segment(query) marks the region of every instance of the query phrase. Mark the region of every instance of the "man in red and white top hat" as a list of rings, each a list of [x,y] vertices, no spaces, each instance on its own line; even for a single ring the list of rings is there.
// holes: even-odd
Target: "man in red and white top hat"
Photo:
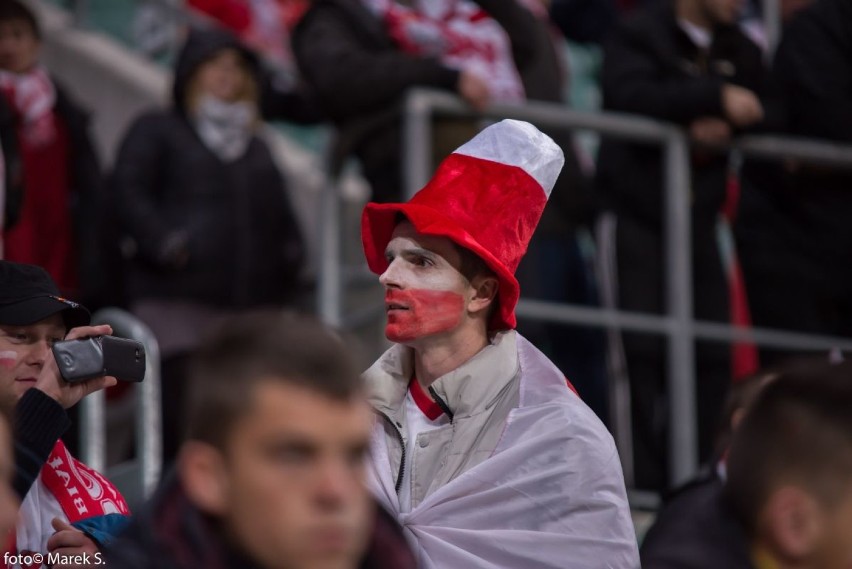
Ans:
[[[539,351],[515,331],[519,285],[514,275],[564,162],[561,149],[529,123],[505,120],[484,130],[444,160],[431,181],[406,204],[368,204],[362,217],[362,238],[368,265],[386,289],[387,338],[396,343],[365,373],[373,405],[380,416],[373,438],[372,485],[381,503],[396,515],[417,546],[422,568],[573,567],[635,568],[640,564],[618,455],[609,432],[570,388],[563,374]]]

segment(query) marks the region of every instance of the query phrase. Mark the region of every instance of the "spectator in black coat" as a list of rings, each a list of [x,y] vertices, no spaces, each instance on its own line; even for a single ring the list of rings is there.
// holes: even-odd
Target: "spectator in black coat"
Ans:
[[[131,127],[120,148],[111,182],[115,209],[126,236],[122,247],[128,256],[126,286],[131,310],[152,328],[160,344],[163,357],[166,456],[174,455],[177,439],[182,369],[185,356],[196,346],[203,331],[220,318],[232,312],[259,306],[283,306],[293,301],[303,257],[303,242],[288,198],[286,185],[265,143],[255,134],[258,126],[256,63],[254,56],[224,31],[192,32],[180,55],[175,73],[173,109],[144,114]]]
[[[852,245],[849,220],[852,215],[852,171],[802,164],[786,161],[781,171],[763,170],[744,188],[742,212],[737,224],[738,243],[755,324],[764,327],[831,335],[852,336],[852,270],[845,260]],[[773,99],[781,102],[782,122],[776,128],[792,135],[852,144],[852,3],[845,0],[820,0],[797,13],[787,27],[777,51],[772,71]],[[791,356],[789,352],[766,349],[760,354],[765,361],[775,361]]]
[[[681,124],[696,142],[725,143],[733,133],[761,121],[763,112],[757,96],[764,76],[760,50],[736,26],[739,4],[734,0],[665,0],[636,11],[613,31],[605,45],[603,79],[604,109],[632,113]],[[600,151],[597,186],[606,213],[601,219],[600,231],[610,236],[601,242],[615,245],[602,251],[617,274],[617,283],[609,283],[619,309],[661,313],[664,307],[663,226],[663,188],[662,153],[658,146],[604,140]],[[622,334],[627,372],[631,380],[635,483],[640,488],[661,490],[667,486],[667,412],[663,338],[648,335]],[[692,156],[692,187],[680,189],[692,195],[692,243],[695,316],[703,320],[729,321],[728,286],[717,246],[716,223],[727,193],[727,161],[724,155],[694,150]],[[717,419],[732,374],[729,347],[724,344],[697,344],[699,448],[702,461],[709,457]]]

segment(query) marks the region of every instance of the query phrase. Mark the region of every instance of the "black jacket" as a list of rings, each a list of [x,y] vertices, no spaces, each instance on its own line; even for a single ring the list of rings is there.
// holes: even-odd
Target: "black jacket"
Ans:
[[[754,569],[750,557],[750,547],[743,527],[723,499],[723,483],[715,472],[706,471],[694,480],[686,484],[672,495],[658,515],[654,524],[645,536],[640,551],[642,569]]]
[[[136,515],[130,525],[105,551],[106,566],[129,569],[262,569],[260,566],[234,547],[229,546],[218,524],[191,504],[176,476],[171,475],[151,501]],[[358,569],[415,569],[416,562],[401,529],[389,514],[379,508],[370,545]]]
[[[182,53],[175,80],[175,108],[169,111],[156,111],[143,115],[132,125],[120,148],[111,181],[114,203],[122,229],[131,240],[126,283],[129,299],[150,298],[190,299],[222,307],[237,308],[286,302],[297,280],[303,257],[303,245],[282,177],[265,143],[253,136],[244,155],[231,163],[223,162],[201,141],[184,111],[183,98],[185,84],[197,66],[225,44],[240,49],[234,41],[217,31],[192,36]],[[188,239],[186,266],[173,265],[163,253],[178,236]]]
[[[723,118],[721,91],[724,83],[733,83],[760,93],[765,76],[759,48],[735,26],[720,26],[715,29],[713,42],[706,57],[678,26],[672,0],[664,0],[638,10],[615,28],[605,43],[603,73],[603,104],[605,109],[641,115],[686,126],[697,118],[710,116]],[[660,146],[638,144],[605,139],[600,150],[597,186],[604,206],[621,215],[628,215],[652,226],[659,226],[663,207],[663,175]],[[720,156],[693,162],[693,212],[697,226],[707,229],[712,227],[725,196],[726,159]]]

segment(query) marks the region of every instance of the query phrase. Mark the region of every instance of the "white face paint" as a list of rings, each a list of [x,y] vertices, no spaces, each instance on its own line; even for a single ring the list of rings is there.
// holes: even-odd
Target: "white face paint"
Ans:
[[[18,359],[18,353],[14,351],[8,350],[0,351],[0,367],[10,368],[14,366]]]

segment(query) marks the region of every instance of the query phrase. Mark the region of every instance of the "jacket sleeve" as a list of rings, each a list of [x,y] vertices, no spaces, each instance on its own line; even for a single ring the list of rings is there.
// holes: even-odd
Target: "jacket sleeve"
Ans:
[[[62,406],[39,389],[32,388],[26,391],[17,403],[15,409],[13,429],[15,471],[13,486],[19,498],[23,500],[46,462],[54,446],[70,425],[70,421]]]
[[[158,263],[161,252],[171,235],[170,231],[164,222],[156,205],[156,197],[160,180],[159,174],[163,161],[167,158],[164,154],[163,130],[159,115],[150,114],[142,117],[133,124],[122,142],[116,160],[111,182],[112,199],[124,230],[136,243],[140,254],[150,262]]]
[[[293,48],[301,72],[320,98],[330,115],[337,118],[346,118],[361,113],[381,110],[393,103],[411,86],[426,86],[454,90],[458,80],[458,72],[444,66],[435,59],[415,57],[402,53],[389,44],[386,48],[369,48],[360,36],[367,32],[354,28],[357,24],[352,17],[333,5],[316,3],[293,32]]]
[[[630,25],[622,25],[612,33],[604,48],[603,82],[604,105],[609,110],[640,114],[654,118],[684,124],[703,116],[718,116],[722,115],[721,96],[722,81],[712,77],[673,77],[666,73],[664,55],[656,53],[649,35],[650,31],[640,30],[637,20]]]

